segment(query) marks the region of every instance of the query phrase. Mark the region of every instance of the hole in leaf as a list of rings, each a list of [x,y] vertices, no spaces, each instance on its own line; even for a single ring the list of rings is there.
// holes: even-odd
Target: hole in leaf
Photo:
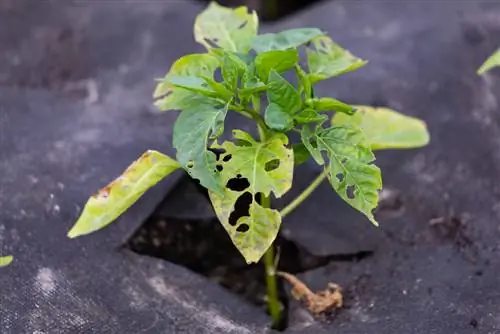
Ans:
[[[216,169],[219,173],[220,172],[223,170],[223,166],[221,165],[216,165]]]
[[[262,202],[263,194],[260,192],[259,192],[254,195],[254,199],[256,203],[261,204]]]
[[[356,186],[354,185],[349,185],[346,189],[346,194],[349,199],[354,199],[355,197],[355,192]]]
[[[244,223],[242,224],[240,224],[236,229],[237,232],[241,232],[243,233],[248,231],[249,229],[249,225]]]
[[[191,168],[194,166],[194,162],[192,161],[191,161],[187,163],[186,166],[186,167]]]
[[[339,182],[342,182],[344,179],[344,175],[343,173],[340,173],[336,174],[336,177]]]
[[[276,169],[280,166],[280,160],[278,159],[274,159],[269,161],[265,164],[265,171],[268,172],[272,171]]]
[[[250,186],[250,184],[247,178],[243,178],[238,174],[237,178],[232,178],[227,181],[226,187],[231,190],[234,191],[240,192],[246,189]]]
[[[207,42],[211,48],[218,48],[219,46],[216,39],[212,39],[204,38],[205,42]]]
[[[215,81],[219,82],[223,81],[222,71],[220,67],[218,67],[215,71],[213,76]]]
[[[222,154],[224,154],[226,151],[224,149],[214,148],[208,148],[208,152],[209,151],[215,154],[217,162],[218,161],[219,161]]]
[[[224,155],[223,160],[225,162],[227,162],[231,160],[232,156],[233,155],[229,154],[225,156]]]
[[[233,226],[236,226],[238,219],[245,216],[249,216],[249,209],[252,202],[252,195],[250,192],[246,192],[241,195],[240,195],[236,201],[234,206],[234,210],[231,213],[228,220],[229,224]]]

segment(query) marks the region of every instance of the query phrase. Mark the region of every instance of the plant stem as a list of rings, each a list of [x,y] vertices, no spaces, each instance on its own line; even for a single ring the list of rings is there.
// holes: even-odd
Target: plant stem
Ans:
[[[274,325],[278,324],[281,317],[281,311],[280,304],[278,300],[277,283],[276,278],[274,258],[274,250],[272,244],[265,253],[264,256],[264,262],[266,273],[267,296],[268,304],[269,311]],[[270,207],[270,198],[263,197],[260,204],[264,207]]]
[[[317,176],[306,189],[305,188],[299,196],[298,196],[291,202],[282,210],[281,210],[280,214],[282,218],[289,214],[307,198],[324,180],[327,176],[327,169],[325,169],[322,173]]]

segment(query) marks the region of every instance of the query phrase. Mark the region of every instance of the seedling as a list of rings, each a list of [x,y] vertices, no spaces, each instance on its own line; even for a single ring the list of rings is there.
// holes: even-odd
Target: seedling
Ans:
[[[183,56],[174,63],[165,77],[159,81],[154,93],[155,105],[161,110],[180,110],[173,132],[173,146],[176,150],[176,160],[156,151],[147,151],[117,179],[90,198],[77,222],[68,234],[71,238],[87,234],[107,226],[135,202],[148,189],[177,169],[182,169],[207,189],[216,214],[235,246],[249,264],[264,258],[269,308],[273,321],[279,320],[280,312],[277,296],[273,249],[272,245],[279,231],[283,218],[303,202],[320,183],[327,179],[339,196],[377,225],[373,212],[377,204],[382,182],[380,169],[373,164],[375,157],[372,151],[376,149],[421,147],[428,143],[429,136],[423,122],[388,109],[353,106],[333,98],[316,96],[313,87],[319,82],[358,69],[368,63],[343,49],[322,31],[315,28],[302,28],[258,35],[258,16],[244,7],[229,9],[212,2],[196,19],[194,27],[195,40],[206,47],[208,52]],[[271,199],[283,196],[292,186],[294,167],[310,159],[324,167],[323,171],[300,195],[281,211],[271,208]],[[241,114],[255,123],[258,137],[239,129],[232,129],[232,139],[220,143],[226,117],[229,112]],[[235,218],[237,209],[244,202],[249,208],[245,215]],[[289,137],[290,132],[299,133],[301,142],[292,144]],[[312,303],[317,299],[308,289],[304,296]],[[304,48],[306,61],[301,62],[298,51]]]

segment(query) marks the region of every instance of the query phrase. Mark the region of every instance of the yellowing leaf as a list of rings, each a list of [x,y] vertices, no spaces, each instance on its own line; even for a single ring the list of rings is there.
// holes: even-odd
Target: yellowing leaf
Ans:
[[[89,199],[79,219],[69,232],[68,237],[73,238],[93,232],[103,228],[112,222],[131,206],[148,190],[175,170],[181,167],[177,162],[169,157],[158,152],[150,150],[146,152],[137,160],[120,176]]]
[[[213,206],[218,217],[233,242],[248,263],[257,262],[270,246],[276,237],[281,223],[281,216],[277,210],[262,207],[257,199],[263,196],[268,197],[272,192],[276,197],[280,197],[290,189],[293,177],[293,151],[285,146],[289,143],[286,135],[279,133],[274,134],[264,142],[257,142],[248,134],[239,130],[234,130],[233,135],[235,139],[235,143],[227,141],[217,148],[224,152],[219,159],[221,181],[225,186],[223,195],[210,191],[209,193]]]
[[[3,267],[7,266],[13,261],[13,257],[11,256],[3,256],[5,257],[0,257],[0,268]]]
[[[179,77],[192,77],[193,81],[200,80],[200,77],[212,77],[216,69],[219,65],[217,58],[209,54],[190,54],[182,57],[175,62],[165,77],[156,87],[153,96],[156,100],[155,104],[161,111],[170,110],[180,110],[205,96],[198,95],[195,89],[188,89],[181,87],[177,87],[169,81],[170,77],[177,81]],[[185,78],[183,80],[189,80]]]
[[[205,10],[196,17],[194,29],[195,40],[203,45],[209,50],[214,47],[218,47],[229,51],[245,53],[249,51],[253,40],[257,34],[258,28],[258,18],[255,11],[249,13],[247,8],[243,6],[233,9],[221,6],[215,2],[211,2]]]
[[[337,112],[332,119],[332,124],[337,125],[351,125],[361,128],[370,146],[373,150],[389,149],[402,149],[423,147],[429,143],[430,139],[426,124],[421,120],[413,117],[407,116],[387,108],[375,108],[368,106],[354,106],[358,109],[355,114],[351,116]]]
[[[493,53],[483,64],[477,71],[477,75],[481,75],[485,73],[493,68],[500,66],[500,49],[499,49]]]
[[[309,72],[309,77],[312,83],[314,83],[331,77],[340,75],[357,69],[365,65],[368,62],[354,56],[348,51],[343,49],[339,45],[332,41],[330,37],[326,36],[316,37],[312,42],[312,46],[306,49]]]

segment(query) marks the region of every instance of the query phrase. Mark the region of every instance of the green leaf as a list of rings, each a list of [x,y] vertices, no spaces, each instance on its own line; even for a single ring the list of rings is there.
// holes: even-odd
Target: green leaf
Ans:
[[[13,256],[2,256],[4,257],[0,257],[0,268],[7,266],[13,261]]]
[[[194,29],[195,40],[203,45],[209,50],[214,47],[218,47],[229,51],[246,53],[250,50],[252,42],[257,34],[258,28],[258,18],[255,11],[249,13],[247,8],[243,6],[233,9],[221,6],[215,2],[211,2],[205,10],[196,17]]]
[[[216,170],[216,157],[214,153],[208,150],[210,138],[215,138],[223,132],[224,126],[224,122],[228,109],[228,104],[202,103],[195,107],[183,110],[175,122],[173,133],[173,145],[177,151],[177,159],[184,169],[189,173],[192,178],[198,179],[203,186],[210,190],[221,192],[221,187],[218,174]]]
[[[322,98],[316,98],[306,101],[306,103],[316,110],[321,111],[335,111],[343,113],[350,115],[354,114],[356,110],[355,108],[345,103],[333,98],[324,97]]]
[[[500,66],[500,49],[498,49],[489,57],[477,71],[477,75],[482,75],[487,72],[493,68]]]
[[[175,62],[165,77],[156,87],[153,96],[156,99],[155,104],[161,111],[170,110],[180,110],[204,98],[197,93],[180,87],[175,87],[169,82],[169,78],[174,77],[193,77],[197,78],[203,76],[212,77],[216,69],[219,65],[217,58],[209,54],[190,54],[182,57]]]
[[[257,74],[262,81],[267,82],[270,72],[273,68],[276,72],[280,73],[284,72],[294,67],[299,60],[299,55],[297,49],[282,50],[284,51],[278,50],[265,52],[257,55],[255,59],[255,63]]]
[[[416,118],[404,115],[388,108],[375,108],[368,106],[356,106],[357,111],[354,115],[350,116],[343,114],[335,114],[332,120],[332,124],[358,127],[362,130],[367,141],[373,150],[388,149],[398,149],[423,147],[429,143],[430,137],[425,122]]]
[[[301,107],[301,98],[299,94],[296,90],[290,83],[274,70],[271,70],[269,77],[267,95],[269,103],[273,103],[279,105],[283,111],[291,115],[297,112]]]
[[[298,113],[294,118],[297,123],[298,124],[302,124],[314,122],[322,122],[327,121],[328,117],[319,113],[315,110],[310,108],[306,108]]]
[[[323,165],[324,164],[324,160],[319,149],[318,149],[314,133],[312,132],[310,127],[308,125],[304,125],[301,130],[301,138],[302,142],[313,158],[319,165]]]
[[[314,39],[312,42],[312,47],[308,47],[306,50],[310,78],[312,83],[314,83],[335,76],[355,70],[365,65],[368,62],[354,56],[348,51],[342,48],[327,36],[323,36]]]
[[[247,66],[244,61],[234,54],[229,52],[225,52],[223,58],[222,75],[225,82],[228,88],[232,90],[236,90],[238,83],[239,78],[246,72]]]
[[[281,225],[281,216],[277,210],[262,207],[256,199],[260,196],[268,197],[272,193],[279,198],[289,190],[292,184],[293,174],[293,151],[285,146],[288,142],[288,138],[283,133],[275,133],[264,142],[257,142],[248,134],[239,130],[233,130],[234,142],[225,141],[219,148],[225,150],[224,155],[220,157],[222,183],[226,185],[223,195],[208,191],[216,214],[231,238],[232,241],[244,257],[247,263],[258,262],[265,252],[271,245],[275,239]],[[245,205],[249,206],[247,215],[242,216],[238,219],[231,215],[236,209],[241,210]],[[240,187],[234,187],[234,182],[239,182]]]
[[[169,76],[166,80],[174,87],[180,88],[197,93],[210,97],[217,97],[217,94],[203,78],[199,77],[174,76],[173,76]]]
[[[257,36],[253,41],[252,48],[258,53],[274,50],[285,50],[291,48],[296,48],[308,42],[317,37],[324,35],[322,31],[316,28],[300,28],[296,29],[291,29],[283,31],[279,33],[268,33]]]
[[[311,156],[308,149],[307,149],[303,143],[300,143],[292,145],[292,147],[294,154],[294,166],[297,166],[304,163],[309,160]]]
[[[210,78],[204,77],[205,82],[208,84],[215,93],[217,98],[219,98],[224,101],[226,102],[230,101],[234,97],[234,93],[227,88],[224,84],[217,82],[214,79]]]
[[[382,182],[380,169],[371,163],[376,159],[371,150],[362,133],[359,129],[345,126],[333,126],[333,127],[317,131],[315,135],[317,141],[318,149],[326,151],[329,159],[328,174],[329,180],[335,190],[340,196],[343,199],[353,207],[363,213],[373,224],[378,225],[374,218],[372,211],[378,205],[378,192],[382,186]]]
[[[290,114],[285,111],[278,105],[274,103],[270,103],[265,111],[265,122],[271,129],[284,132],[290,130],[294,125],[294,117]]]
[[[238,95],[244,104],[249,100],[252,95],[265,91],[268,87],[257,77],[256,72],[255,65],[253,62],[246,70],[243,76],[242,81],[242,88],[238,90]]]
[[[73,238],[91,233],[103,228],[111,223],[137,201],[145,192],[174,171],[180,167],[178,163],[169,157],[158,152],[150,150],[146,152],[137,160],[119,177],[102,189],[88,200],[80,217],[76,223],[68,233],[68,237]]]

